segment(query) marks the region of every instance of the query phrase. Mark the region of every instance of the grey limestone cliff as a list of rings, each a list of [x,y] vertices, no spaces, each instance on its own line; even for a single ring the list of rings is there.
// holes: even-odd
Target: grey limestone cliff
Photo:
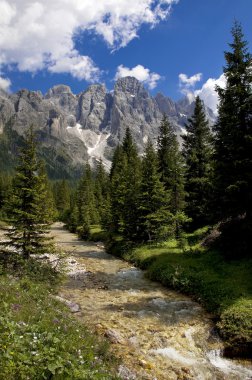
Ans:
[[[112,92],[108,92],[105,86],[100,84],[92,85],[78,95],[73,94],[69,86],[57,85],[50,89],[44,97],[40,91],[22,90],[14,94],[9,95],[1,90],[0,95],[0,133],[4,134],[4,127],[8,123],[17,134],[22,136],[27,128],[32,124],[39,137],[41,151],[48,164],[63,165],[67,163],[71,168],[81,167],[87,160],[92,164],[101,157],[109,168],[113,148],[123,139],[126,127],[130,127],[131,131],[141,153],[148,138],[156,139],[162,115],[166,114],[173,125],[179,136],[186,120],[192,113],[194,105],[186,98],[179,102],[175,102],[160,93],[153,98],[138,80],[132,77],[118,79]],[[209,119],[213,118],[213,114],[208,110]]]

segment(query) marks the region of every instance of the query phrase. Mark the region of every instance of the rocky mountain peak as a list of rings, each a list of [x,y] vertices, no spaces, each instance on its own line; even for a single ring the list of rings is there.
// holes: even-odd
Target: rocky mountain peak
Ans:
[[[69,94],[73,95],[70,87],[69,86],[60,84],[61,85],[56,85],[52,87],[52,88],[48,90],[47,95],[46,93],[45,98],[60,97],[64,94]]]
[[[85,91],[80,94],[80,95],[83,94],[88,93],[92,94],[101,93],[105,94],[107,92],[106,87],[104,84],[93,84],[89,86]]]
[[[42,155],[48,162],[48,166],[54,170],[65,173],[65,166],[67,165],[72,168],[81,167],[88,160],[92,165],[101,158],[107,167],[109,167],[114,147],[124,139],[126,127],[129,127],[140,152],[142,152],[149,136],[155,142],[159,132],[160,121],[165,112],[179,137],[187,119],[193,113],[194,105],[185,98],[177,103],[160,93],[152,97],[141,82],[133,77],[125,77],[117,80],[114,87],[114,91],[108,92],[103,84],[93,84],[84,91],[77,95],[73,94],[69,86],[63,85],[57,85],[51,88],[44,97],[40,91],[22,90],[15,94],[0,94],[0,132],[4,133],[4,126],[12,119],[12,129],[21,136],[32,123],[40,138],[40,148]],[[208,114],[211,119],[212,114],[210,110]]]
[[[148,95],[148,93],[146,89],[144,88],[143,84],[134,77],[132,77],[128,76],[128,77],[121,78],[117,80],[115,84],[114,91],[115,93],[120,92],[124,93],[125,94],[129,94],[134,96],[139,95]]]

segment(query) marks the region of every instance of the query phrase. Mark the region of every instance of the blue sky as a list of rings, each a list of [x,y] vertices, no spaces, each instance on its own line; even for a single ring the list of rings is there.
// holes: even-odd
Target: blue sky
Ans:
[[[24,88],[46,92],[52,85],[63,83],[69,85],[74,93],[82,92],[89,84],[98,82],[105,83],[108,89],[113,88],[115,78],[129,74],[133,75],[140,79],[153,94],[159,91],[176,100],[185,94],[198,92],[210,105],[215,101],[212,93],[215,84],[214,80],[220,80],[219,84],[223,83],[222,70],[224,63],[223,53],[231,39],[230,29],[235,18],[241,22],[247,42],[252,52],[252,0],[95,0],[70,0],[66,2],[62,0],[39,0],[35,1],[29,0],[0,0],[0,86],[15,91]]]

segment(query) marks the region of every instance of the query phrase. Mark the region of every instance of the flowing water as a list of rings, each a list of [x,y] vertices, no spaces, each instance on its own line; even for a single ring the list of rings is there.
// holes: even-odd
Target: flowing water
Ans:
[[[252,379],[252,368],[251,363],[242,364],[221,357],[221,343],[214,332],[214,327],[211,321],[211,317],[198,304],[182,294],[170,290],[144,277],[144,272],[119,259],[107,254],[101,244],[79,241],[77,237],[63,229],[61,224],[57,223],[53,227],[52,232],[57,242],[69,255],[68,262],[72,267],[67,281],[60,290],[60,296],[74,304],[80,305],[80,310],[76,315],[87,325],[96,330],[98,334],[105,335],[112,343],[114,353],[120,360],[119,372],[123,379],[169,380],[174,379],[225,380],[241,379],[245,380]]]

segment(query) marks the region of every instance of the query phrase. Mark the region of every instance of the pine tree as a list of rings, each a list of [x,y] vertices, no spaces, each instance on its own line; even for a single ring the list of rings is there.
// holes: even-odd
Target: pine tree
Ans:
[[[105,229],[109,228],[110,223],[111,219],[110,206],[110,184],[109,177],[104,168],[102,160],[100,159],[97,165],[95,175],[95,195],[96,199],[97,209],[99,213],[100,220],[102,227],[107,228]]]
[[[122,232],[122,227],[123,223],[122,218],[122,211],[124,203],[126,188],[125,176],[126,168],[127,163],[126,156],[123,151],[122,146],[118,145],[116,148],[113,156],[111,169],[110,174],[110,188],[111,210],[111,219],[110,228],[112,232]]]
[[[180,223],[183,218],[184,220],[183,211],[185,204],[184,175],[184,165],[183,158],[179,149],[179,146],[176,135],[173,128],[164,114],[160,127],[157,145],[158,161],[159,171],[161,175],[161,179],[167,192],[170,194],[170,211],[174,214],[174,218],[178,217],[177,234],[179,233]]]
[[[9,197],[11,190],[11,186],[12,180],[10,176],[5,173],[1,173],[0,176],[0,213],[1,217],[5,217],[4,206],[6,202]]]
[[[186,134],[182,135],[183,143],[183,154],[186,164],[186,184],[185,188],[187,193],[186,200],[187,202],[186,213],[193,221],[192,225],[197,227],[208,221],[209,217],[209,201],[212,188],[211,182],[212,164],[212,138],[208,122],[205,115],[204,106],[199,97],[196,96],[194,113],[191,118],[190,117],[186,126]]]
[[[124,173],[123,172],[125,186],[124,187],[125,192],[124,197],[122,212],[123,228],[123,233],[126,238],[133,241],[135,236],[138,222],[138,217],[137,213],[140,185],[140,159],[139,159],[136,145],[134,142],[129,128],[126,128],[126,133],[122,145],[122,149],[126,158],[126,165]]]
[[[111,205],[112,227],[114,231],[122,233],[124,237],[130,240],[134,240],[134,236],[136,232],[137,224],[137,206],[140,183],[140,161],[137,153],[137,149],[133,139],[129,128],[127,128],[122,145],[117,147],[114,154],[110,175],[111,181]]]
[[[57,181],[54,185],[54,189],[53,187],[54,193],[55,203],[58,211],[59,217],[59,219],[64,221],[67,213],[70,207],[70,200],[71,192],[69,184],[64,178],[63,180],[59,181]]]
[[[227,252],[229,249],[238,252],[245,252],[251,250],[252,216],[252,99],[252,56],[248,51],[247,42],[245,41],[241,26],[238,22],[235,22],[232,31],[233,42],[229,44],[231,51],[225,52],[226,65],[224,71],[226,82],[226,88],[217,88],[220,102],[218,119],[215,129],[216,134],[215,145],[216,152],[215,159],[216,164],[215,167],[216,211],[215,215],[218,219],[222,219],[226,218],[229,222],[226,226],[226,237],[227,248]],[[235,235],[236,241],[233,240]],[[239,247],[237,250],[237,243]]]
[[[220,102],[218,121],[215,127],[216,137],[215,143],[216,155],[216,166],[215,171],[217,195],[220,202],[218,211],[222,213],[222,216],[233,217],[247,213],[251,213],[252,191],[252,94],[252,58],[250,53],[248,53],[247,43],[244,38],[240,24],[239,25],[236,21],[232,29],[233,42],[228,45],[232,48],[230,52],[225,52],[226,66],[224,70],[226,81],[226,88],[217,88]]]
[[[96,202],[94,188],[94,181],[90,166],[88,163],[85,166],[84,173],[79,182],[76,197],[77,206],[78,210],[78,228],[79,234],[81,238],[88,238],[90,228],[91,224],[95,224],[99,223],[99,214],[96,206]]]
[[[139,225],[137,230],[138,238],[144,241],[149,241],[162,239],[173,233],[174,233],[173,216],[169,209],[170,201],[169,196],[160,179],[160,175],[158,172],[158,162],[156,153],[150,140],[148,140],[145,151],[142,163],[142,178],[140,188],[140,192],[138,210]]]
[[[45,223],[51,223],[55,220],[57,216],[57,212],[55,203],[52,189],[50,184],[48,178],[45,167],[45,163],[39,159],[38,164],[38,176],[40,183],[40,200],[38,205],[40,208],[40,212],[41,218],[43,218]]]
[[[13,189],[11,198],[7,205],[11,218],[12,227],[7,231],[8,244],[21,254],[24,259],[28,259],[33,254],[40,254],[52,250],[51,239],[47,237],[51,221],[50,212],[50,206],[47,202],[47,191],[45,183],[45,176],[41,164],[38,159],[36,153],[36,147],[34,133],[31,127],[25,137],[25,146],[21,151],[19,158],[19,164],[17,167],[13,182]]]

